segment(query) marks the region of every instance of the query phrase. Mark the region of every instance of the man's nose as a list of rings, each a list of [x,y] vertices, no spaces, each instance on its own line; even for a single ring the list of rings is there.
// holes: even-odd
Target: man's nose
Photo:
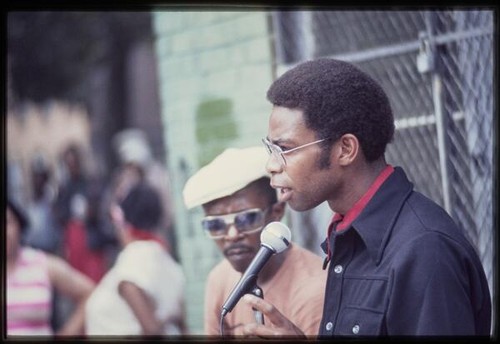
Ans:
[[[234,223],[230,225],[228,231],[226,235],[226,239],[233,240],[234,240],[240,237],[240,233],[236,228],[234,224]]]
[[[271,174],[278,173],[282,172],[283,167],[280,161],[279,162],[279,157],[275,156],[277,155],[273,153],[274,154],[270,154],[265,167],[266,167],[267,172]]]

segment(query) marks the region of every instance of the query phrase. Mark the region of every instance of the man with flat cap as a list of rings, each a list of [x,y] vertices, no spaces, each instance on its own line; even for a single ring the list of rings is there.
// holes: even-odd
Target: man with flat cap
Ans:
[[[270,179],[265,169],[268,156],[263,146],[240,149],[232,148],[227,149],[210,163],[202,168],[186,182],[183,194],[186,207],[191,208],[202,205],[205,216],[202,221],[202,227],[208,237],[213,239],[225,258],[212,269],[208,276],[205,292],[204,319],[204,329],[206,335],[219,335],[221,307],[260,248],[260,233],[267,224],[273,221],[280,221],[285,211],[285,203],[278,202],[276,192],[270,185]],[[262,289],[265,299],[276,305],[285,316],[290,319],[307,335],[316,335],[321,319],[326,278],[326,274],[321,268],[321,258],[292,242],[287,250],[271,257],[259,274],[257,284]],[[232,311],[225,316],[223,325],[224,335],[242,335],[241,330],[244,324],[256,322],[254,310],[243,302],[238,302]]]

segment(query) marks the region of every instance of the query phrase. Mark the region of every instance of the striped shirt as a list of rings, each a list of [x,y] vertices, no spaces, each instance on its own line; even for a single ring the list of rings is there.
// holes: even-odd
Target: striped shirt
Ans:
[[[15,267],[13,271],[7,276],[7,335],[53,335],[50,323],[52,308],[52,286],[49,279],[47,257],[44,252],[27,247],[23,247]]]

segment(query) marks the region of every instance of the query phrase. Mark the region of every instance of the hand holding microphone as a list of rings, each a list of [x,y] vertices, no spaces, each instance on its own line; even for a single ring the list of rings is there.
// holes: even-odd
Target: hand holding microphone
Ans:
[[[243,302],[254,309],[256,309],[266,316],[266,325],[257,323],[250,323],[244,324],[242,329],[243,335],[250,337],[254,337],[274,339],[279,338],[306,338],[305,333],[289,319],[278,310],[275,306],[263,299],[247,293],[242,299]]]
[[[262,269],[272,255],[274,254],[283,252],[289,245],[291,237],[291,232],[287,226],[280,222],[270,222],[263,230],[261,234],[261,247],[244,273],[232,291],[224,304],[223,304],[221,312],[221,320],[227,313],[231,312],[234,307],[243,295],[249,293],[255,288],[258,274]]]

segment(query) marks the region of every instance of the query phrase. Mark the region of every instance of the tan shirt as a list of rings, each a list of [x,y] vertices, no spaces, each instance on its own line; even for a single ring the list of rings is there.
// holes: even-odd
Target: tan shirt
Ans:
[[[327,272],[322,270],[322,259],[311,252],[292,243],[289,248],[289,253],[275,276],[263,285],[258,285],[263,289],[264,299],[271,303],[307,335],[314,336],[318,334],[319,326],[322,316],[324,296]],[[220,317],[221,307],[242,275],[233,269],[228,260],[224,260],[214,267],[208,276],[205,293],[204,327],[206,335],[220,335]],[[242,335],[242,325],[248,323],[255,322],[254,311],[241,300],[231,312],[225,316],[224,335]]]

